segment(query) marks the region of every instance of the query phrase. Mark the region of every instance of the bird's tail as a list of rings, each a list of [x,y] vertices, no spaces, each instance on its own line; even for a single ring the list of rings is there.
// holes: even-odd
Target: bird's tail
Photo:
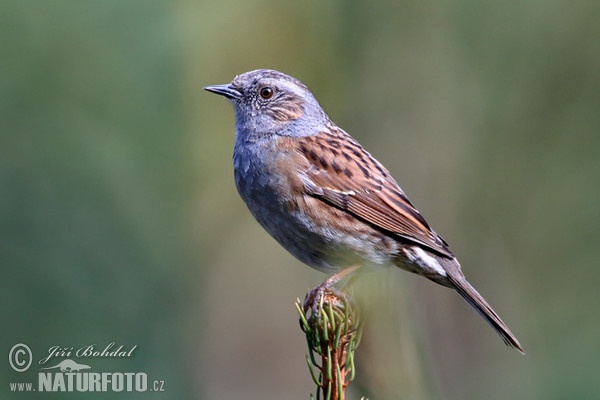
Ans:
[[[514,335],[498,315],[485,300],[468,282],[465,278],[461,276],[456,278],[450,276],[448,277],[454,288],[497,332],[508,346],[514,348],[523,354],[525,354],[522,347]]]

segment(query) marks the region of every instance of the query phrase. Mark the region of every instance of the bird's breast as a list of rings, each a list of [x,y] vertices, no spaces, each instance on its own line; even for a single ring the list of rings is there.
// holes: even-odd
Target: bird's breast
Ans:
[[[234,157],[235,182],[240,195],[255,218],[269,234],[275,238],[284,248],[301,261],[319,270],[331,272],[365,261],[379,264],[388,263],[390,247],[396,247],[395,241],[383,235],[341,210],[335,208],[307,194],[301,178],[305,164],[300,153],[286,150],[280,146],[275,151],[268,145],[259,146],[253,145],[236,146]]]

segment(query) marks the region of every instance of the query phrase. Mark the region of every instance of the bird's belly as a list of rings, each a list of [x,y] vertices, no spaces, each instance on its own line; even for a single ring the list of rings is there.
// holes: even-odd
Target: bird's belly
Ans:
[[[302,262],[318,270],[325,272],[337,272],[353,265],[374,264],[385,264],[389,262],[388,255],[379,249],[366,234],[358,232],[339,232],[326,224],[308,219],[305,214],[293,211],[276,217],[278,210],[273,210],[265,213],[265,207],[251,211],[261,225],[288,251]]]
[[[331,225],[336,221],[331,221],[326,217],[320,218],[305,208],[299,208],[296,200],[279,195],[280,186],[275,190],[264,185],[260,190],[240,191],[240,195],[255,218],[265,230],[289,252],[302,262],[318,270],[330,273],[339,271],[354,265],[375,264],[386,264],[390,262],[391,254],[395,251],[389,247],[397,246],[396,242],[390,238],[357,221],[356,226],[346,226],[342,230]]]
[[[307,195],[300,179],[294,175],[289,173],[289,169],[280,167],[284,162],[282,154],[263,148],[269,155],[254,153],[245,148],[241,151],[235,152],[234,163],[235,179],[238,192],[255,218],[267,232],[289,252],[302,262],[316,269],[326,272],[335,272],[356,264],[388,264],[399,244],[393,239],[377,231],[370,226],[355,219],[346,213]],[[270,157],[273,162],[263,163]]]

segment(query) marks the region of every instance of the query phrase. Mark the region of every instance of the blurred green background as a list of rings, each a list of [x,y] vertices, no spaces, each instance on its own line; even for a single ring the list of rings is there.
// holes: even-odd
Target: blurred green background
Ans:
[[[450,242],[467,276],[502,316],[527,350],[526,357],[504,347],[495,333],[454,293],[403,271],[387,270],[366,279],[373,312],[358,357],[358,377],[349,398],[394,399],[585,399],[600,398],[600,302],[597,285],[600,274],[600,10],[595,0],[556,1],[297,1],[27,1],[5,0],[0,3],[0,261],[2,265],[0,351],[4,360],[15,342],[30,345],[36,363],[52,346],[137,345],[133,358],[88,360],[95,371],[142,371],[165,382],[165,393],[84,393],[35,395],[11,393],[8,382],[37,381],[38,365],[20,375],[2,361],[0,395],[4,399],[42,398],[301,399],[315,391],[304,360],[306,351],[293,302],[326,277],[298,263],[261,230],[236,194],[232,177],[233,113],[228,102],[202,91],[204,85],[228,82],[238,73],[257,68],[275,68],[295,76],[308,85],[331,116],[387,166],[434,228]]]

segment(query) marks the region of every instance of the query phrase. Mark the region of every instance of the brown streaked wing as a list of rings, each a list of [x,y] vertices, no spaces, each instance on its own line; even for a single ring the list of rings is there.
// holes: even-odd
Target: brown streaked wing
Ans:
[[[347,134],[340,132],[336,135],[325,134],[301,139],[298,149],[306,158],[310,165],[303,180],[308,194],[350,213],[376,227],[428,248],[441,255],[454,257],[443,239],[433,232],[426,221],[414,207],[384,167]]]

